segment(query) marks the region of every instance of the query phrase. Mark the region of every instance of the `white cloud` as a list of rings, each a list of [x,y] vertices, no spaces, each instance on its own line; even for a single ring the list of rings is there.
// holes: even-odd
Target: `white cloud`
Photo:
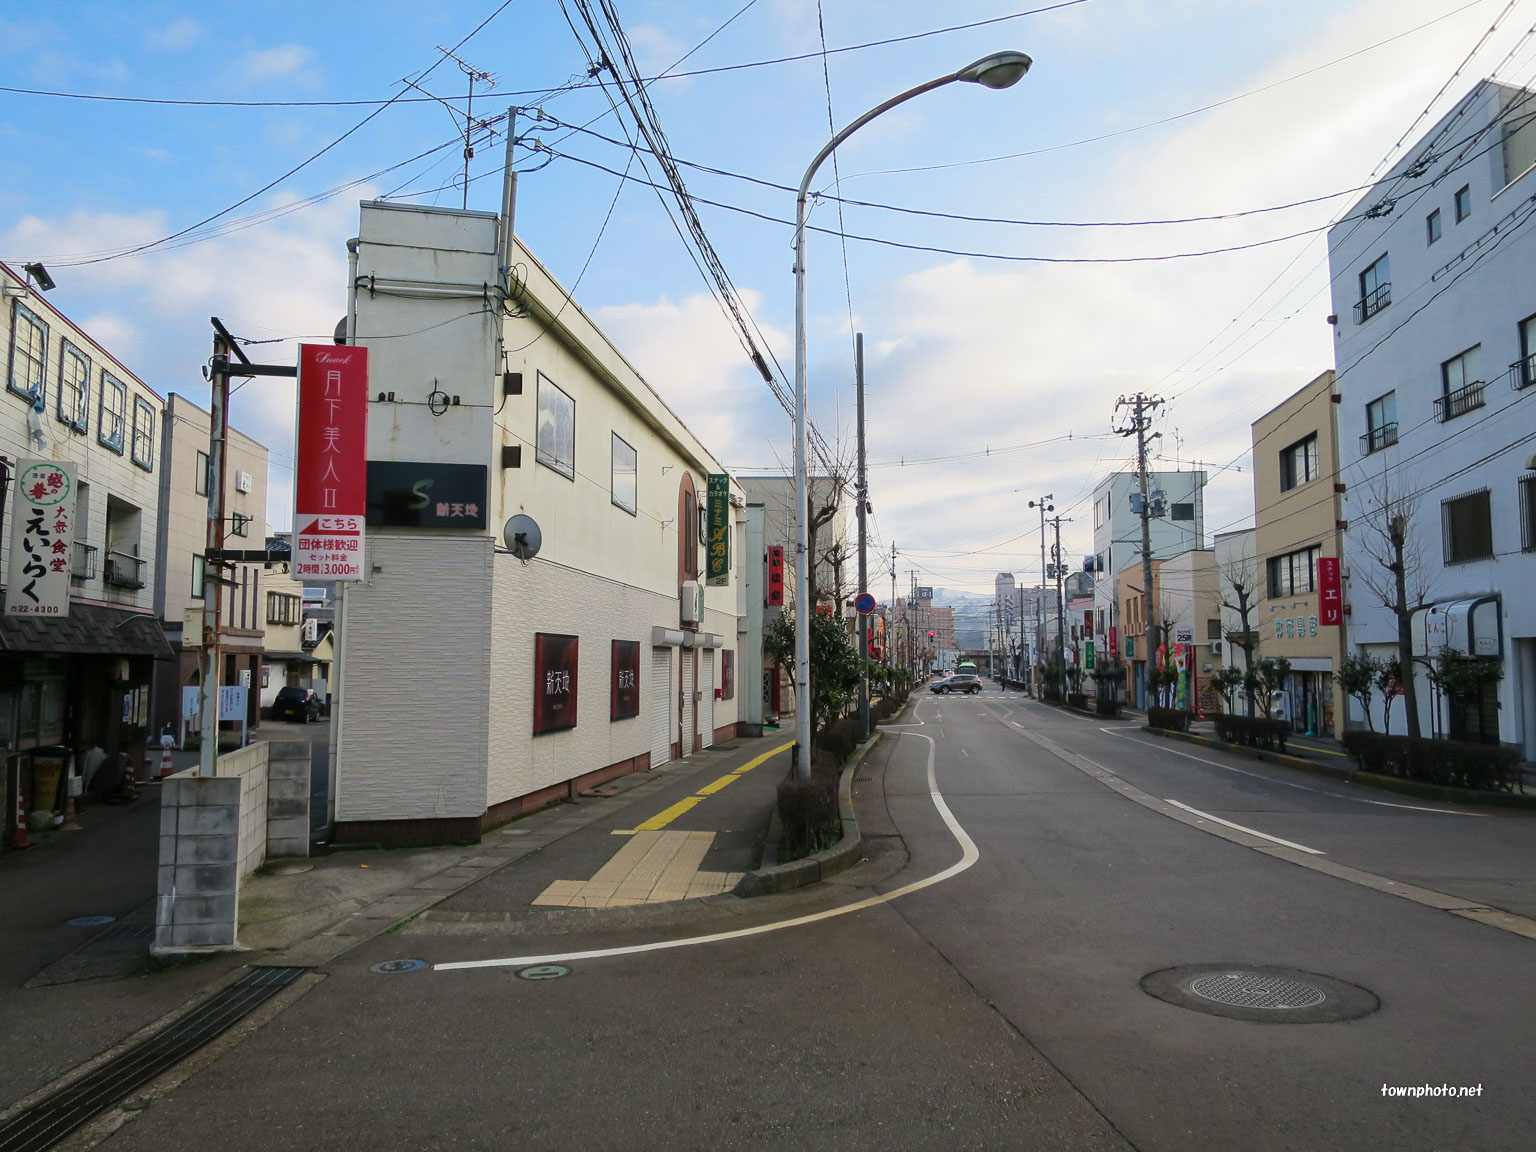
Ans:
[[[249,85],[256,85],[275,80],[284,80],[311,89],[320,87],[320,74],[310,66],[315,57],[313,51],[306,46],[290,44],[273,48],[248,51],[236,64],[236,75]]]
[[[192,46],[199,38],[201,31],[200,26],[193,20],[184,17],[175,20],[163,29],[151,30],[145,33],[144,39],[146,44],[153,48],[172,51],[185,49]]]

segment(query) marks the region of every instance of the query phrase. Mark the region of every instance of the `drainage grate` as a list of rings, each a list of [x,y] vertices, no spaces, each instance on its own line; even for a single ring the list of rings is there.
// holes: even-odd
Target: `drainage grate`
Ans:
[[[114,1106],[229,1029],[309,969],[294,967],[262,967],[252,969],[238,982],[218,992],[184,1016],[26,1110],[0,1125],[0,1152],[44,1152],[83,1125]]]
[[[1188,988],[1195,994],[1222,1004],[1241,1007],[1278,1010],[1293,1010],[1311,1007],[1325,1001],[1328,995],[1321,989],[1298,980],[1284,977],[1235,972],[1202,977],[1191,982]]]

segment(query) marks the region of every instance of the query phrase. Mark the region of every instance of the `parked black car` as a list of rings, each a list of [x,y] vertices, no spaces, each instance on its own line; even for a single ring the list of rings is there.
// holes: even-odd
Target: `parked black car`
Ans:
[[[938,694],[945,694],[953,692],[963,692],[971,694],[979,693],[982,689],[982,683],[979,677],[968,673],[958,673],[933,682],[930,688],[931,692]]]
[[[298,687],[285,687],[280,690],[271,707],[271,718],[275,720],[294,720],[299,722],[308,723],[319,718],[322,712],[322,704],[318,695],[313,689]]]

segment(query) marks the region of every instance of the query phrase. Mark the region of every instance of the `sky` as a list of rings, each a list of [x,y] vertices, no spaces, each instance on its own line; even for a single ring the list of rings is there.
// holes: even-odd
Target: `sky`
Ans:
[[[1091,551],[1093,487],[1135,460],[1122,397],[1158,396],[1154,468],[1207,468],[1206,537],[1251,522],[1250,422],[1333,364],[1325,231],[1479,79],[1536,82],[1536,0],[949,0],[607,0],[476,0],[158,4],[57,0],[5,7],[0,32],[0,260],[45,263],[57,284],[48,299],[157,391],[207,403],[208,316],[219,316],[260,362],[293,363],[297,340],[327,340],[346,307],[346,240],[357,233],[358,203],[371,198],[498,210],[506,109],[516,105],[517,232],[727,468],[745,474],[790,467],[793,427],[673,224],[679,212],[655,156],[626,143],[637,133],[583,15],[589,12],[616,57],[616,18],[704,230],[786,392],[793,390],[793,190],[832,132],[890,97],[1004,48],[1028,52],[1034,67],[1007,91],[953,83],[893,108],[846,141],[816,175],[807,252],[809,396],[814,423],[842,462],[854,458],[853,333],[864,334],[873,592],[888,594],[893,543],[898,580],[989,594],[999,570],[1040,581],[1038,498],[1051,495],[1072,566]],[[269,520],[290,526],[294,400],[291,382],[267,377],[244,384],[231,401],[235,425],[271,449]],[[474,133],[469,185],[463,183],[466,68],[477,72],[473,117],[497,122]]]

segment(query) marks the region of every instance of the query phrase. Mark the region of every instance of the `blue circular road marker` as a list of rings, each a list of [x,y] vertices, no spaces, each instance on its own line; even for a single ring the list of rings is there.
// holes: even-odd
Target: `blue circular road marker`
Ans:
[[[67,921],[68,926],[87,927],[106,925],[115,922],[116,917],[109,915],[87,915],[74,918]]]
[[[521,969],[516,974],[519,978],[527,980],[546,980],[559,978],[568,975],[570,971],[568,967],[560,965],[541,965]]]
[[[402,974],[418,971],[427,967],[427,963],[424,959],[408,958],[382,962],[371,966],[370,971],[377,974]]]
[[[867,592],[863,592],[854,600],[854,605],[857,611],[861,614],[868,614],[872,612],[876,606],[876,600],[874,596]]]

